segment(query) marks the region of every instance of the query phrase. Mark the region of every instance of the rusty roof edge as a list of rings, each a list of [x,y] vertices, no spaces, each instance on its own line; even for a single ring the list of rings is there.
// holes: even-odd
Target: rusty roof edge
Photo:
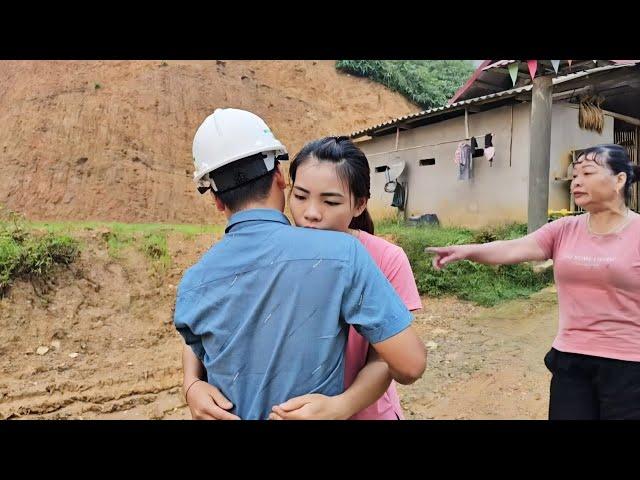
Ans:
[[[491,100],[495,98],[509,98],[532,89],[532,85],[528,85],[504,91],[473,98],[465,100],[444,106],[421,111],[415,113],[392,119],[364,129],[353,132],[349,135],[353,139],[378,129],[400,123],[404,121],[419,118],[427,118],[436,114],[447,111],[455,111],[460,109],[467,105],[478,103],[485,100]]]

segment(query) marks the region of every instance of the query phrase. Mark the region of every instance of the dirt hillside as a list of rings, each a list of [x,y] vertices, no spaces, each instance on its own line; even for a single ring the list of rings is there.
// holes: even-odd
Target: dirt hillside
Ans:
[[[306,141],[322,135],[347,133],[361,127],[419,110],[402,96],[376,83],[336,71],[333,61],[159,61],[0,61],[0,162],[3,174],[0,178],[0,203],[35,220],[86,219],[141,222],[201,223],[213,221],[214,211],[195,191],[192,179],[191,141],[199,123],[217,107],[236,107],[250,110],[263,117],[280,139],[295,153]]]

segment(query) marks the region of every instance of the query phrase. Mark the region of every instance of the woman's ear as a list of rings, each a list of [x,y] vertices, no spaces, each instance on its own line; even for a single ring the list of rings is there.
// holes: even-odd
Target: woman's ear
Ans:
[[[357,217],[361,215],[367,207],[367,205],[368,199],[364,198],[362,198],[356,201],[356,205],[354,211],[354,217]]]
[[[616,175],[616,192],[619,193],[623,191],[627,180],[627,174],[623,172],[621,172]]]

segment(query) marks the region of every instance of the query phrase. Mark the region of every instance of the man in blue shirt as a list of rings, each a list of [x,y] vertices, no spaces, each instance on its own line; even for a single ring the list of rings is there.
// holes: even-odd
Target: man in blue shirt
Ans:
[[[292,227],[283,213],[285,181],[278,162],[287,152],[259,117],[242,110],[218,109],[203,122],[194,137],[193,152],[199,191],[212,191],[216,205],[229,219],[224,238],[210,249],[184,276],[178,288],[174,322],[178,330],[205,368],[207,378],[233,405],[230,413],[243,419],[266,419],[272,407],[293,397],[309,393],[336,395],[344,390],[344,352],[349,323],[365,337],[389,367],[392,376],[401,383],[411,383],[421,376],[425,366],[424,346],[410,326],[411,315],[359,241],[348,234]],[[184,387],[187,393],[197,380]]]

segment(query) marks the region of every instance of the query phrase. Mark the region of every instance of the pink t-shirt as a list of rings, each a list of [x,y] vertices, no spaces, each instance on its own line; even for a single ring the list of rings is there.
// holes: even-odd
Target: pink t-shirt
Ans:
[[[556,350],[630,361],[640,361],[640,216],[635,215],[620,232],[602,235],[589,233],[587,223],[588,215],[584,214],[576,217],[565,217],[547,224],[532,234],[547,257],[554,259],[554,275],[558,293],[559,313],[559,330],[553,345]]]
[[[422,304],[408,258],[403,249],[379,237],[360,231],[358,237],[375,262],[394,288],[409,310],[416,310],[422,308]],[[366,420],[403,419],[399,397],[396,390],[394,381],[392,381],[388,389],[378,401],[351,417],[352,420]],[[350,386],[366,363],[369,343],[350,326],[345,355],[345,389]]]

